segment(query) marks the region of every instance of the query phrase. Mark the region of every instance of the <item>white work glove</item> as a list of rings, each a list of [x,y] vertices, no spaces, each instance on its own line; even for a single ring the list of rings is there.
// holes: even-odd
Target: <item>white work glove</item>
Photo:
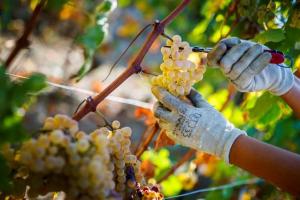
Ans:
[[[204,100],[200,94],[194,90],[191,90],[191,92],[188,96],[193,105],[188,104],[169,93],[168,91],[160,87],[155,86],[151,89],[153,93],[159,101],[154,106],[154,115],[158,118],[158,122],[161,128],[166,130],[166,134],[177,143],[182,145],[206,152],[215,155],[229,163],[229,154],[232,145],[238,136],[242,134],[246,134],[246,132],[236,128],[229,122],[216,110],[208,103]]]
[[[268,90],[273,94],[279,96],[284,94],[290,90],[294,82],[294,77],[291,70],[287,68],[282,68],[275,64],[270,64],[271,54],[268,52],[264,52],[264,50],[269,49],[266,46],[254,43],[254,42],[242,40],[238,38],[228,38],[220,41],[214,49],[209,54],[208,52],[207,61],[209,66],[219,66],[223,72],[231,81],[240,92],[248,92],[264,90]]]

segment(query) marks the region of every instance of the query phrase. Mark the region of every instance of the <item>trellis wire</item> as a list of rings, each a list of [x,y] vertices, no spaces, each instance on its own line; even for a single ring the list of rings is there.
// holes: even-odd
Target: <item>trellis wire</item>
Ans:
[[[106,99],[112,101],[121,103],[135,106],[145,108],[150,109],[152,108],[152,104],[138,100],[125,98],[114,96],[109,95]],[[90,96],[98,94],[97,93],[92,91],[75,87],[61,84],[54,83],[49,81],[47,81],[47,84],[53,87],[55,87],[63,89],[80,93],[85,94]],[[12,77],[23,79],[28,79],[28,77],[18,75],[9,73],[5,73],[8,75]]]
[[[205,192],[220,190],[231,188],[238,186],[245,185],[255,184],[260,182],[263,180],[256,178],[252,179],[250,179],[237,181],[227,184],[219,186],[207,188],[196,190],[186,193],[179,195],[168,197],[164,199],[166,200],[171,199],[175,199],[180,197],[189,196],[195,194],[197,194]]]

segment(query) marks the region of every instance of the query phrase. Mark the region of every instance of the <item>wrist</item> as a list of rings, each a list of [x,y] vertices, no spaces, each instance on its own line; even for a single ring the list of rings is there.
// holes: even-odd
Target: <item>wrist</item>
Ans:
[[[201,132],[198,145],[197,144],[196,149],[200,150],[205,152],[216,156],[224,160],[228,163],[229,163],[229,155],[231,147],[235,140],[241,135],[247,135],[245,131],[239,129],[234,127],[230,122],[224,120],[223,123],[218,123],[218,125],[213,128],[210,128],[204,129],[198,132]],[[190,145],[192,145],[192,141]]]
[[[281,97],[290,107],[293,111],[293,112],[297,118],[300,118],[300,106],[299,102],[300,96],[300,79],[298,77],[294,76],[294,83],[292,87],[289,91],[282,95],[281,96]]]
[[[293,91],[297,89],[298,91],[300,87],[300,79],[294,76],[293,75],[293,80],[294,80],[292,85],[290,89],[285,92],[281,95],[280,95],[283,99],[285,96],[289,96],[289,94],[293,92]]]
[[[230,163],[229,157],[231,148],[236,139],[242,135],[246,135],[248,134],[244,131],[237,128],[234,128],[230,131],[225,131],[224,136],[225,136],[224,141],[225,141],[223,146],[223,150],[220,152],[220,156],[218,156],[228,163]]]

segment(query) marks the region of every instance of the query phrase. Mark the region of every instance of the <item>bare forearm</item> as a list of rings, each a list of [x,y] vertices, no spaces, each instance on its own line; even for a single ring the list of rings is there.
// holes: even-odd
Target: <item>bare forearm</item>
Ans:
[[[268,181],[282,189],[295,195],[300,196],[300,156],[296,154],[273,146],[259,141],[250,137],[242,135],[243,136],[238,137],[232,146],[230,153],[230,163],[235,165],[250,172],[251,173]]]
[[[295,80],[294,85],[288,92],[281,96],[284,100],[293,110],[295,114],[299,119],[300,117],[300,79],[295,76]]]

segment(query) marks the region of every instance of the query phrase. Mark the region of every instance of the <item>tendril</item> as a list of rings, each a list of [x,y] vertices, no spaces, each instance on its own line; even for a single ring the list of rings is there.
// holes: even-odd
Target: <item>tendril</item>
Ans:
[[[115,67],[119,62],[124,55],[125,55],[128,50],[140,36],[144,31],[146,31],[149,27],[155,25],[152,23],[150,24],[148,24],[144,27],[143,28],[133,39],[129,44],[127,47],[121,54],[113,64],[110,69],[109,73],[107,75],[102,81],[103,82],[107,80],[107,79],[110,75]]]

